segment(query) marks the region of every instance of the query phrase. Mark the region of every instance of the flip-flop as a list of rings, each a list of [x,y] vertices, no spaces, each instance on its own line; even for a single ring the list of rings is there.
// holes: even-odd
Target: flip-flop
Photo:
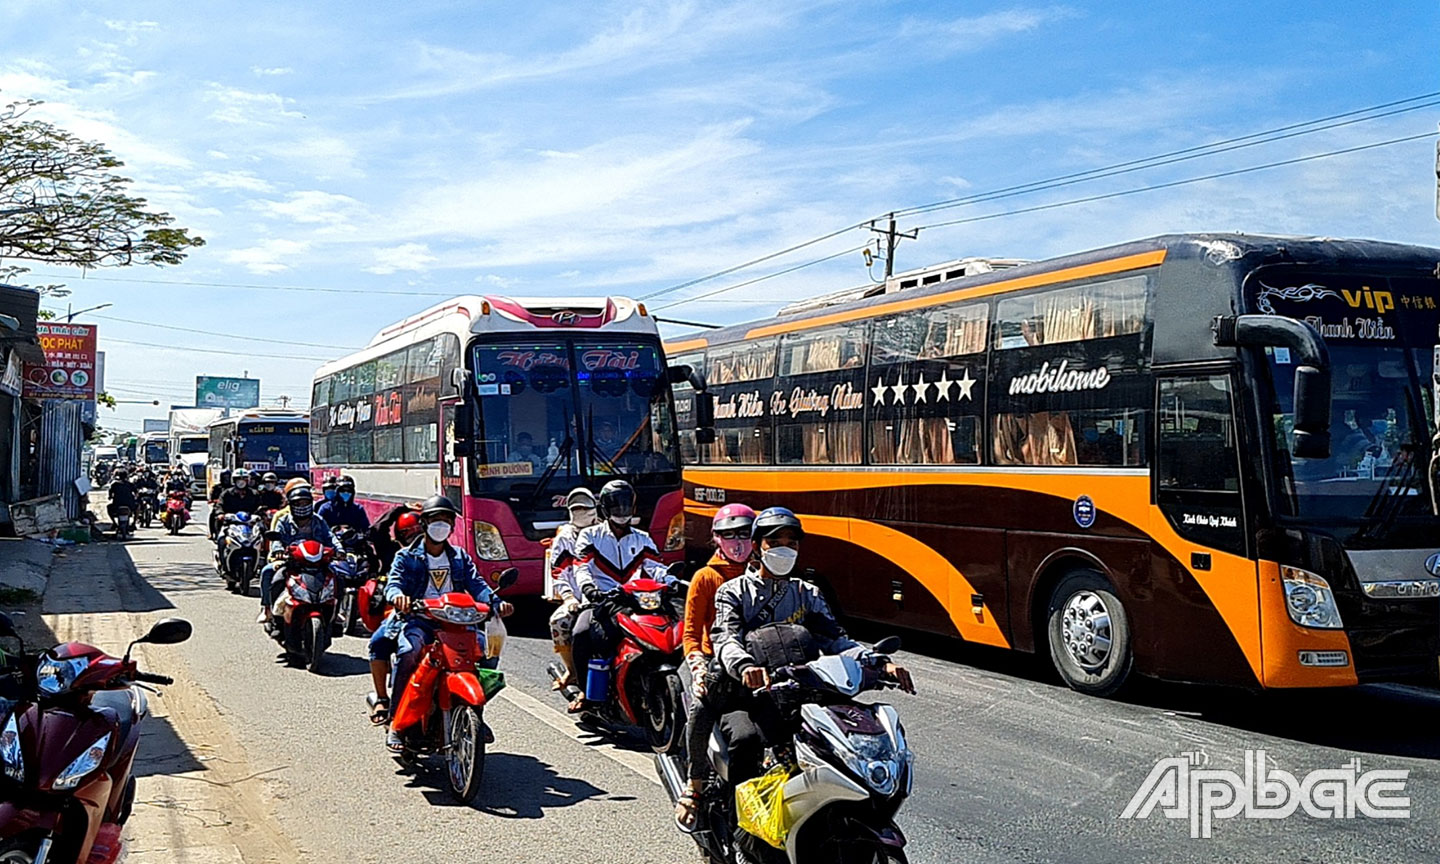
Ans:
[[[696,829],[698,821],[698,802],[694,793],[686,791],[677,800],[677,805],[684,804],[687,808],[688,823],[682,820],[682,816],[677,812],[674,817],[675,823],[680,831],[687,834],[692,834]]]
[[[389,720],[389,707],[388,700],[379,699],[371,709],[370,720],[373,725],[384,725]]]
[[[404,751],[404,745],[403,741],[398,734],[392,731],[387,734],[386,742],[386,747],[389,752],[395,755],[401,755]]]

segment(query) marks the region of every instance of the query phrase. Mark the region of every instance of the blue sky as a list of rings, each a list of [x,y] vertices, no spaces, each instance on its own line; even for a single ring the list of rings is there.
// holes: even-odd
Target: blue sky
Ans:
[[[896,208],[1013,185],[1437,90],[1436,3],[1085,3],[753,2],[65,3],[7,0],[0,7],[0,99],[43,98],[36,115],[111,145],[142,193],[210,242],[180,267],[69,274],[74,308],[114,302],[99,315],[109,388],[119,398],[185,402],[196,374],[258,374],[265,396],[305,396],[316,365],[366,343],[380,327],[454,293],[643,295]],[[1361,236],[1440,245],[1434,210],[1434,144],[1420,141],[1323,161],[1081,206],[925,231],[897,255],[900,269],[972,255],[1038,258],[1170,231],[1209,229]],[[1191,162],[942,214],[956,218],[1144,185],[1436,129],[1435,108]],[[782,301],[866,283],[864,261],[856,254],[667,312],[721,324],[770,315]],[[866,242],[857,231],[764,266],[671,295],[678,300]],[[154,409],[126,404],[105,419],[133,427]],[[258,337],[312,345],[282,346],[234,337]],[[114,318],[202,330],[165,330]],[[344,292],[229,287],[241,284]]]

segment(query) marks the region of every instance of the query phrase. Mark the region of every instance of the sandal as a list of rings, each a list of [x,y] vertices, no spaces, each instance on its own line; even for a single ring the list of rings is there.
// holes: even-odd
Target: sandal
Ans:
[[[561,691],[576,684],[574,676],[567,674],[564,678],[556,679],[552,682],[552,691]]]
[[[571,714],[579,714],[588,710],[588,703],[583,695],[570,702],[567,708],[567,712]]]
[[[371,710],[370,717],[371,723],[376,726],[383,725],[389,721],[389,707],[388,700],[383,698],[377,700]]]
[[[394,755],[401,755],[404,751],[404,743],[399,734],[393,731],[388,731],[385,743],[387,750]]]
[[[686,791],[676,801],[675,823],[681,832],[688,834],[693,833],[696,828],[698,815],[697,796],[693,791]]]

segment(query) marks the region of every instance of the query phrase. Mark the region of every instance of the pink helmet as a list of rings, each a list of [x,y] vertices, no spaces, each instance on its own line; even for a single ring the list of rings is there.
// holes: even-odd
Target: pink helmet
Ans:
[[[747,505],[737,503],[725,505],[716,512],[712,524],[712,532],[727,530],[740,529],[748,532],[756,517],[755,511]]]

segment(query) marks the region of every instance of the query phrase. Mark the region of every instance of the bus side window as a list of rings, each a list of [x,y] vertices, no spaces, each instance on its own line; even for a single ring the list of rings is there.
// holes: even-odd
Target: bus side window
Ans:
[[[1160,381],[1159,440],[1157,482],[1160,492],[1221,492],[1238,493],[1240,489],[1235,429],[1231,405],[1230,382],[1227,376],[1207,376],[1195,378],[1164,379]]]

